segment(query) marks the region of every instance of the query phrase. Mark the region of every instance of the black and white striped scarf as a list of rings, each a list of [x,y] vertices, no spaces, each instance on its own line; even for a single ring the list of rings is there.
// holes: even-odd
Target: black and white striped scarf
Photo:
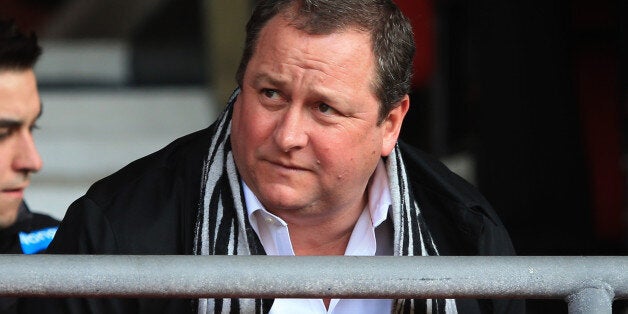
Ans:
[[[265,255],[264,250],[248,219],[239,176],[233,159],[230,140],[232,109],[239,90],[235,90],[226,108],[213,126],[209,151],[203,169],[203,183],[195,232],[195,240],[194,255]],[[429,232],[408,184],[406,170],[397,145],[385,162],[390,184],[392,203],[392,217],[394,229],[394,255],[399,256],[419,256],[438,255],[438,250]],[[269,299],[199,299],[198,304],[198,313],[266,313],[270,310],[273,300]],[[392,313],[457,313],[454,300],[432,299],[427,300],[409,299],[399,299],[394,302]]]

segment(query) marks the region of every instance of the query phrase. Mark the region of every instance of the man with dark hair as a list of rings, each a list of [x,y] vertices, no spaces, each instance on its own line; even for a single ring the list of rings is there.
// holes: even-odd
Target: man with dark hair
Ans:
[[[71,205],[50,248],[51,253],[84,254],[307,255],[514,255],[509,236],[490,205],[473,187],[427,155],[396,141],[409,104],[409,91],[414,47],[410,24],[391,0],[271,0],[259,1],[249,22],[244,52],[236,78],[238,86],[221,117],[208,128],[179,139],[158,152],[141,159],[93,185],[86,194]],[[522,313],[522,301],[497,300],[275,299],[233,299],[93,299],[49,300],[28,305],[37,310],[52,309],[75,313],[366,313],[489,313]]]
[[[25,254],[39,253],[45,249],[52,239],[59,223],[58,221],[45,215],[30,212],[23,199],[24,192],[29,184],[30,174],[41,170],[42,162],[34,143],[32,132],[41,113],[41,107],[33,66],[42,52],[34,35],[24,36],[13,23],[0,20],[0,253]],[[0,313],[14,313],[15,299],[0,298]]]
[[[42,110],[33,67],[41,53],[41,49],[34,34],[27,36],[21,33],[13,22],[0,21],[0,157],[0,233],[0,243],[1,253],[21,253],[32,254],[44,250],[54,234],[58,221],[47,216],[30,212],[23,199],[24,192],[29,184],[30,174],[39,171],[42,166],[42,161],[36,149],[32,133]]]

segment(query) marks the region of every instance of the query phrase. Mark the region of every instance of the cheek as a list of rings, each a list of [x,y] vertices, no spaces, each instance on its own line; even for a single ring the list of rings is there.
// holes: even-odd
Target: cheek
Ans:
[[[326,141],[324,150],[319,144],[316,150],[316,157],[320,167],[326,170],[334,181],[343,181],[362,180],[366,177],[370,177],[370,173],[374,168],[380,158],[380,149],[377,145],[377,141],[362,138],[361,143],[357,138],[350,141],[337,141],[332,140]]]
[[[9,169],[11,168],[12,156],[10,150],[5,149],[4,145],[0,144],[0,178],[2,178],[7,174],[9,173]]]
[[[254,163],[257,157],[264,151],[269,151],[270,137],[273,131],[273,127],[272,120],[249,111],[250,112],[241,112],[236,118],[235,111],[232,126],[232,145],[235,153],[240,155],[239,157],[242,162],[246,160],[247,163]]]
[[[260,127],[258,126],[260,119],[255,119],[255,114],[250,107],[242,103],[237,103],[233,113],[232,124],[232,136],[237,142],[233,145],[245,146],[254,140],[254,137],[260,133],[255,131]]]

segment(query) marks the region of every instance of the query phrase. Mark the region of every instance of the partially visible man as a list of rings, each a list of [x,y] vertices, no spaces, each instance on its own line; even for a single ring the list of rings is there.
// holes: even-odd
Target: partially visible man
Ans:
[[[33,67],[42,51],[34,34],[29,36],[22,34],[12,22],[0,20],[0,254],[34,254],[44,251],[56,232],[59,222],[46,215],[30,212],[23,198],[25,190],[29,184],[31,174],[41,169],[42,161],[36,149],[32,134],[42,110]],[[0,313],[16,313],[16,298],[0,298]]]
[[[22,34],[12,22],[0,21],[0,253],[23,253],[28,254],[37,253],[45,249],[52,238],[59,222],[48,216],[30,212],[23,199],[24,193],[29,184],[31,174],[40,170],[42,166],[42,160],[36,148],[32,134],[42,110],[33,67],[41,52],[34,34],[29,36]]]
[[[48,252],[66,254],[315,255],[384,255],[407,256],[447,255],[514,255],[508,234],[491,207],[476,189],[427,155],[397,142],[402,122],[409,107],[409,89],[414,48],[411,26],[391,0],[260,0],[248,23],[244,52],[236,78],[238,87],[224,112],[211,127],[186,136],[93,185],[86,194],[71,205]],[[109,299],[73,299],[25,300],[23,311],[62,313],[429,313],[522,313],[523,301],[498,300],[332,299]]]

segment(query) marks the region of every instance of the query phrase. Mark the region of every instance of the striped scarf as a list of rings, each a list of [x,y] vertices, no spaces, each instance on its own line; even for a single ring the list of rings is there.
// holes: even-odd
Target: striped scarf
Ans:
[[[203,167],[201,194],[195,229],[194,255],[266,255],[264,250],[248,219],[239,177],[232,154],[230,139],[232,107],[240,90],[236,90],[231,97],[226,108],[213,126],[208,155]],[[438,255],[438,251],[420,212],[419,207],[410,190],[403,160],[398,145],[385,162],[390,184],[392,203],[392,216],[394,228],[394,255],[399,256],[419,256]],[[273,299],[198,299],[198,313],[268,313],[272,305]],[[432,299],[425,300],[413,299],[399,299],[394,302],[392,313],[457,313],[454,300]]]

